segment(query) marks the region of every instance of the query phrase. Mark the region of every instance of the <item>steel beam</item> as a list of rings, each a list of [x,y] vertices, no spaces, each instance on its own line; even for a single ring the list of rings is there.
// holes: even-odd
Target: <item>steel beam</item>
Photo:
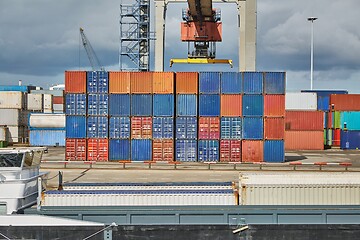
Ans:
[[[155,55],[155,71],[164,71],[164,50],[165,30],[165,26],[166,12],[168,1],[166,0],[154,0],[155,2]]]

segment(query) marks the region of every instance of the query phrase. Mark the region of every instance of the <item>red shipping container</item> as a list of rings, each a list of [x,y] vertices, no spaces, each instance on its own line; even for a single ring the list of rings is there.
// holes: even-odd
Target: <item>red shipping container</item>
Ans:
[[[264,116],[279,117],[284,117],[285,115],[285,95],[265,95],[264,100]]]
[[[86,75],[86,71],[65,71],[65,92],[68,93],[86,93],[87,80]]]
[[[220,140],[220,162],[241,162],[241,140]]]
[[[334,94],[330,95],[330,109],[333,111],[360,111],[360,94]]]
[[[216,117],[199,117],[199,137],[197,138],[206,140],[207,139],[219,139],[220,137],[220,118]]]
[[[134,139],[151,139],[152,137],[152,117],[132,117],[131,120],[131,138]]]
[[[174,151],[174,144],[173,140],[166,139],[155,139],[157,140],[153,140],[153,152],[152,157],[153,155],[153,161],[166,161],[168,162],[173,161]]]
[[[86,149],[87,151],[86,144],[86,139],[71,139],[67,138],[66,141],[66,150],[65,159],[71,161],[86,161]]]
[[[242,116],[242,96],[238,94],[233,94],[229,95],[221,95],[221,116],[235,117],[239,117]]]
[[[285,131],[285,150],[323,150],[324,148],[324,132],[323,130],[321,131]]]
[[[339,129],[334,129],[333,132],[332,146],[340,146],[341,132],[341,130]]]
[[[263,162],[263,145],[264,141],[260,140],[243,140],[242,143],[242,162]]]
[[[319,111],[286,111],[285,118],[285,129],[288,130],[314,131],[323,131],[324,127],[324,116],[323,112]]]
[[[108,161],[109,157],[108,156],[108,139],[101,139],[95,138],[97,139],[91,138],[90,137],[87,141],[87,159],[90,161],[94,161],[103,162]]]
[[[53,96],[53,104],[64,104],[64,97],[58,96]]]
[[[266,117],[264,120],[264,137],[265,139],[274,140],[283,140],[285,137],[285,119],[282,117]]]
[[[131,93],[140,94],[150,94],[152,93],[153,81],[153,72],[131,72],[130,75],[130,87]]]
[[[176,93],[179,94],[197,94],[198,92],[198,79],[199,75],[198,72],[177,72],[175,76],[176,78],[175,82],[176,86]]]

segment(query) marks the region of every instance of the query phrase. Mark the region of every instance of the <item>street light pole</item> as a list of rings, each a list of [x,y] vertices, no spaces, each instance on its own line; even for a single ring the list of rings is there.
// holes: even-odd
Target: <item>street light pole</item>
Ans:
[[[311,78],[311,90],[313,90],[313,50],[314,46],[312,45],[314,45],[313,40],[314,36],[313,38],[314,33],[313,26],[314,21],[318,19],[319,18],[314,17],[310,17],[306,19],[311,22],[311,68],[310,72]]]

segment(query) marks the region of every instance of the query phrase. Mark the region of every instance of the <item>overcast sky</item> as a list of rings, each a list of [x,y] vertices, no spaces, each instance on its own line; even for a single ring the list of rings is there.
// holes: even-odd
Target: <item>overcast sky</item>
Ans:
[[[0,0],[0,84],[16,84],[20,78],[23,83],[47,87],[64,82],[64,71],[74,69],[91,70],[85,51],[80,44],[79,27],[83,27],[97,55],[107,70],[118,70],[119,28],[119,0]],[[319,18],[314,24],[314,89],[345,89],[352,93],[360,93],[360,16],[358,12],[360,8],[360,0],[302,0],[257,0],[257,71],[287,71],[287,91],[297,91],[310,88],[310,41],[311,25],[306,19],[312,15]],[[231,69],[225,65],[177,65],[172,68],[168,66],[170,58],[187,58],[187,44],[180,41],[181,9],[187,7],[183,4],[170,4],[168,8],[166,27],[165,71],[237,71],[238,61],[237,51],[238,47],[237,13],[235,4],[218,4],[214,6],[222,9],[223,35],[223,42],[217,44],[217,58],[233,59],[235,68]],[[154,61],[152,53],[151,64],[152,71]]]

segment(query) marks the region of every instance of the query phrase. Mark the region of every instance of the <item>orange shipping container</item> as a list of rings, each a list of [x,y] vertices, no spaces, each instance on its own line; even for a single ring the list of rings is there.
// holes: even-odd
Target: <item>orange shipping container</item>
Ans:
[[[152,88],[153,82],[152,84],[153,78],[153,72],[131,72],[130,75],[130,81],[131,87],[130,85],[131,93],[140,94],[151,94],[152,92]]]
[[[153,140],[153,161],[166,161],[168,162],[173,161],[174,149],[174,145],[173,140],[166,139],[156,139],[158,140]]]
[[[261,140],[243,140],[242,143],[242,162],[263,162],[263,141]]]
[[[86,161],[86,157],[87,147],[86,139],[71,139],[67,138],[66,141],[66,160],[75,161]]]
[[[264,137],[265,139],[274,140],[281,140],[285,138],[285,119],[282,117],[266,117],[264,120]]]
[[[176,93],[179,94],[197,94],[198,92],[198,78],[199,76],[197,72],[177,72],[175,76],[176,88]]]
[[[153,93],[158,94],[173,94],[174,92],[174,73],[172,72],[154,72],[153,75]]]
[[[324,127],[324,113],[320,111],[286,111],[285,118],[285,129],[288,130],[292,130],[319,131],[323,131]]]
[[[100,139],[96,138],[96,139],[91,138],[87,140],[87,159],[90,161],[97,161],[101,162],[108,161],[108,139]]]
[[[330,109],[334,111],[360,111],[360,94],[334,94],[330,95]]]
[[[199,22],[182,22],[181,25],[181,40],[184,41],[222,41],[222,23],[220,22],[208,22],[204,21],[201,26]]]
[[[130,93],[130,72],[109,72],[109,93],[123,94],[127,94]]]
[[[323,150],[324,148],[324,132],[322,131],[285,131],[285,150]]]
[[[152,137],[152,117],[132,117],[131,120],[131,138],[134,139],[151,139]]]
[[[242,97],[241,95],[233,94],[231,95],[221,95],[221,116],[228,117],[238,117],[242,116]]]
[[[53,96],[53,104],[64,104],[64,97],[60,96]]]
[[[264,100],[264,116],[279,117],[284,117],[285,115],[285,95],[265,95]]]
[[[65,71],[65,92],[68,93],[86,93],[86,87],[87,85],[86,80],[87,82],[86,75],[86,71]]]

